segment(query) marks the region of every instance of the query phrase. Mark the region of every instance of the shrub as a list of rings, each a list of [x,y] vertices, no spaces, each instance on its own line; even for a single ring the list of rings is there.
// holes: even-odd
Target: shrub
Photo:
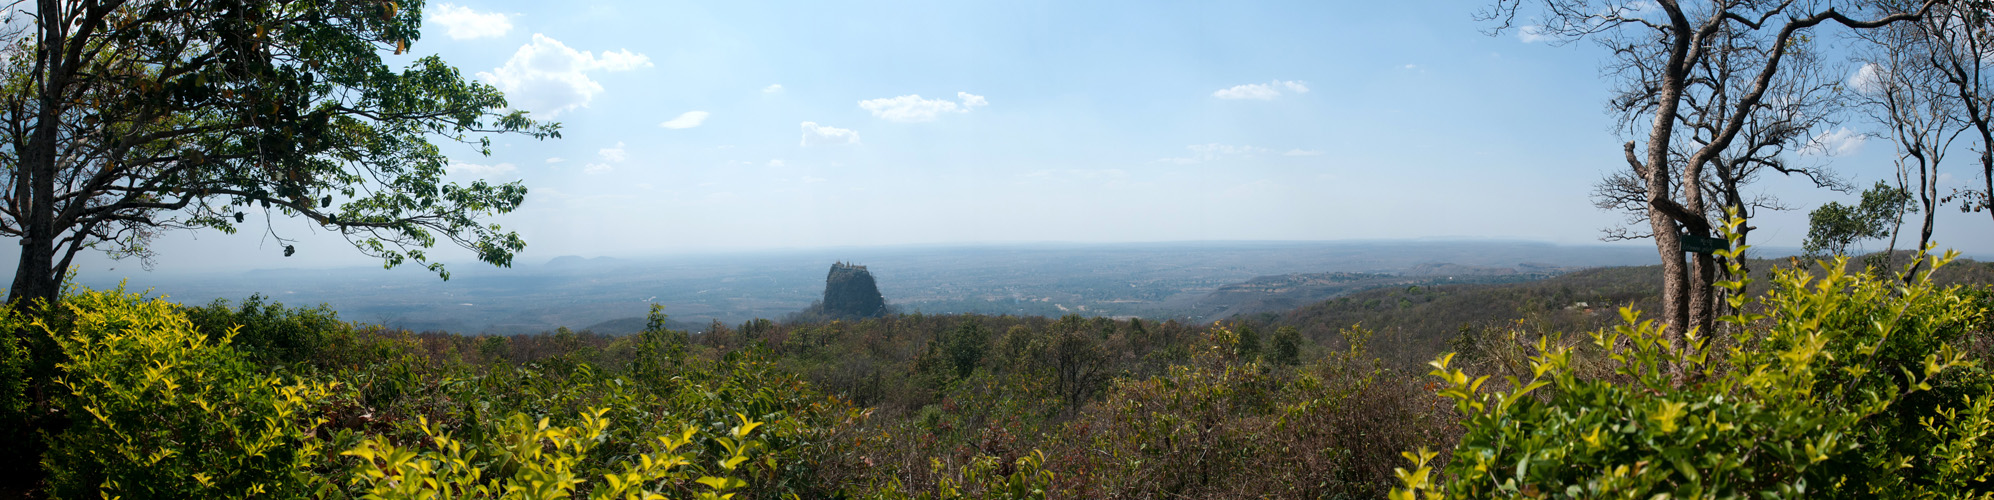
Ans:
[[[1836,259],[1820,277],[1789,269],[1775,273],[1772,289],[1753,305],[1734,293],[1727,304],[1740,313],[1723,318],[1730,334],[1715,340],[1690,334],[1687,349],[1675,350],[1659,326],[1623,308],[1623,326],[1593,334],[1594,344],[1610,355],[1613,375],[1594,380],[1573,375],[1572,350],[1540,336],[1527,378],[1510,377],[1498,389],[1451,366],[1451,353],[1433,362],[1443,396],[1453,400],[1467,430],[1440,478],[1433,475],[1432,452],[1406,453],[1416,466],[1399,472],[1406,489],[1393,491],[1393,498],[1579,497],[1656,498],[1778,497],[1949,498],[1988,496],[1994,444],[1989,442],[1990,377],[1952,344],[1968,334],[1984,334],[1985,311],[1961,289],[1933,286],[1929,270],[1906,283],[1846,271],[1847,259]],[[1735,293],[1746,285],[1745,280],[1721,284]],[[1952,258],[1932,258],[1933,270]],[[1741,249],[1719,253],[1733,259]]]
[[[312,435],[321,421],[308,416],[307,408],[331,390],[330,386],[269,377],[228,345],[232,331],[201,333],[175,305],[119,290],[98,292],[85,290],[66,296],[60,306],[69,314],[66,326],[35,319],[30,328],[53,337],[68,360],[60,364],[57,384],[67,392],[62,408],[71,426],[52,436],[44,461],[53,496],[71,498],[106,496],[130,498],[295,497],[320,492],[324,482],[309,472],[324,445]]]
[[[428,445],[418,450],[397,446],[379,435],[342,454],[362,460],[352,472],[364,492],[361,498],[378,500],[436,498],[490,499],[495,498],[555,499],[572,497],[579,493],[593,499],[663,499],[665,494],[698,484],[694,499],[726,499],[748,484],[737,476],[738,470],[763,443],[750,434],[762,424],[739,415],[740,424],[714,440],[727,450],[709,470],[714,474],[702,474],[695,461],[699,456],[692,445],[698,429],[690,425],[651,437],[648,449],[620,459],[614,472],[592,475],[584,465],[597,447],[610,440],[608,408],[583,412],[579,426],[552,426],[545,417],[536,422],[521,414],[510,415],[500,429],[483,442],[465,442],[454,439],[424,418],[419,423]]]
[[[236,330],[229,344],[261,364],[288,364],[314,360],[327,341],[328,332],[343,330],[346,326],[329,306],[286,308],[283,303],[269,302],[267,297],[257,294],[244,299],[237,308],[231,308],[227,300],[218,299],[206,306],[185,308],[185,313],[197,330],[212,333]]]

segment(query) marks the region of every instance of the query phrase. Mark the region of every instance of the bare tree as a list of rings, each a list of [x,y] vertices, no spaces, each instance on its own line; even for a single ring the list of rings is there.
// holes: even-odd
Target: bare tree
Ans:
[[[1864,46],[1859,57],[1863,65],[1850,82],[1869,117],[1884,130],[1881,135],[1890,139],[1896,152],[1895,159],[1900,185],[1907,188],[1922,210],[1917,249],[1926,248],[1932,241],[1936,210],[1942,201],[1939,191],[1939,167],[1955,141],[1968,128],[1961,116],[1968,106],[1954,93],[1958,90],[1947,70],[1947,44],[1940,40],[1938,26],[1951,23],[1952,4],[1936,9],[1933,15],[1912,23],[1903,23],[1857,33]],[[1885,8],[1905,6],[1903,1],[1885,0],[1879,3]],[[1916,261],[1903,278],[1909,280],[1923,261]]]
[[[1606,67],[1622,89],[1612,104],[1638,139],[1624,145],[1626,165],[1644,190],[1649,235],[1654,239],[1663,269],[1662,321],[1675,348],[1686,347],[1686,333],[1694,329],[1709,331],[1715,320],[1713,285],[1717,266],[1710,254],[1683,255],[1683,236],[1711,237],[1711,209],[1723,201],[1712,199],[1704,180],[1718,164],[1745,154],[1734,148],[1753,116],[1775,103],[1767,100],[1793,47],[1807,45],[1811,29],[1826,22],[1855,29],[1868,29],[1917,18],[1934,0],[1914,11],[1889,12],[1858,19],[1844,14],[1833,1],[1709,0],[1688,5],[1676,0],[1534,0],[1538,13],[1527,30],[1564,41],[1597,40],[1613,52],[1613,62]],[[1498,0],[1480,17],[1497,23],[1496,34],[1512,27],[1526,0]],[[1738,74],[1741,85],[1698,82],[1712,67]],[[1739,59],[1717,62],[1728,54]]]
[[[1921,54],[1949,87],[1946,93],[1958,107],[1955,116],[1964,121],[1976,141],[1982,183],[1979,188],[1957,189],[1940,200],[1940,204],[1958,201],[1963,212],[1985,212],[1994,217],[1994,88],[1990,88],[1989,74],[1994,69],[1994,19],[1994,4],[1984,0],[1955,0],[1934,8],[1932,13],[1919,21],[1916,34],[1923,37],[1917,41]],[[1878,0],[1879,10],[1891,8],[1906,0]]]
[[[1729,148],[1717,152],[1699,180],[1711,198],[1702,215],[1708,220],[1721,220],[1733,213],[1748,221],[1738,229],[1740,244],[1745,246],[1756,227],[1749,224],[1764,210],[1793,210],[1775,195],[1753,188],[1766,173],[1803,177],[1819,187],[1846,192],[1853,188],[1823,161],[1788,153],[1809,152],[1832,156],[1836,141],[1848,131],[1838,130],[1835,118],[1847,99],[1840,77],[1821,63],[1811,44],[1788,44],[1784,63],[1769,82],[1759,105],[1747,112]],[[1772,50],[1754,40],[1720,31],[1709,43],[1709,55],[1693,68],[1678,115],[1680,136],[1672,143],[1671,169],[1681,171],[1684,163],[1719,137],[1742,105],[1737,99],[1748,94]],[[1648,226],[1648,191],[1643,178],[1631,168],[1609,171],[1594,187],[1595,206],[1627,215],[1625,223],[1604,229],[1603,240],[1652,239],[1652,226]],[[1629,79],[1611,105],[1629,134],[1638,134],[1655,105],[1648,80]],[[1663,60],[1629,58],[1614,67],[1616,74],[1656,74]]]

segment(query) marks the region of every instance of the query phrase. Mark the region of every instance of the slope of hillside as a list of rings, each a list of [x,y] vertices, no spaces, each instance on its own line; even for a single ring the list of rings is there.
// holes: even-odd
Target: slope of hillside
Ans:
[[[1295,326],[1317,343],[1335,343],[1340,329],[1359,324],[1376,332],[1373,350],[1391,366],[1418,370],[1440,353],[1452,350],[1451,342],[1464,332],[1484,328],[1503,328],[1523,321],[1534,332],[1555,331],[1580,334],[1617,324],[1619,307],[1630,306],[1639,311],[1659,311],[1660,266],[1592,268],[1529,282],[1494,284],[1415,285],[1367,290],[1326,300],[1282,313],[1265,313],[1242,318],[1282,326]],[[1945,267],[1933,279],[1942,284],[1994,284],[1994,264],[1961,259]],[[1752,260],[1761,291],[1771,268],[1792,266],[1792,260]]]

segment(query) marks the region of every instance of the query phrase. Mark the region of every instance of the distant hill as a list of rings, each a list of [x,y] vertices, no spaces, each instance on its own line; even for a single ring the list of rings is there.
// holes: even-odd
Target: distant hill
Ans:
[[[1508,283],[1410,285],[1372,288],[1335,297],[1281,313],[1259,313],[1242,318],[1282,326],[1295,326],[1317,342],[1335,344],[1341,329],[1359,324],[1377,333],[1371,344],[1373,351],[1391,365],[1424,372],[1426,363],[1441,353],[1453,350],[1450,344],[1465,328],[1506,328],[1522,321],[1533,332],[1557,331],[1577,336],[1619,323],[1618,308],[1631,305],[1649,318],[1659,312],[1660,266],[1636,266],[1577,270],[1538,280]],[[1934,280],[1948,284],[1994,284],[1994,264],[1961,259],[1941,270]],[[1791,265],[1789,260],[1752,260],[1758,280],[1752,288],[1764,291],[1771,268]],[[1898,266],[1909,262],[1900,254]]]
[[[1334,272],[1261,276],[1244,282],[1222,286],[1192,303],[1182,305],[1192,319],[1200,321],[1222,320],[1239,316],[1289,311],[1328,299],[1365,290],[1390,287],[1425,286],[1446,284],[1495,283],[1513,283],[1547,278],[1572,270],[1544,264],[1521,264],[1515,267],[1474,266],[1449,263],[1421,263],[1398,273],[1368,273]]]

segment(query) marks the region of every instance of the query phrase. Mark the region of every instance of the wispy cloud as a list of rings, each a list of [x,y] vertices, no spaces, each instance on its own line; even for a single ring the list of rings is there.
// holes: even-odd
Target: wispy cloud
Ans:
[[[1214,97],[1231,100],[1240,99],[1269,100],[1277,98],[1290,93],[1295,94],[1307,93],[1309,89],[1304,82],[1276,80],[1266,84],[1247,84],[1239,85],[1213,92]]]
[[[860,144],[859,134],[854,130],[834,127],[822,126],[814,122],[801,122],[802,133],[801,146],[809,146],[814,142],[818,144]]]
[[[1555,40],[1558,37],[1545,27],[1536,25],[1527,25],[1519,28],[1516,33],[1517,38],[1524,43],[1532,43]]]
[[[782,92],[785,88],[780,84],[772,84],[764,88],[760,91],[766,94],[770,94]]]
[[[1178,164],[1192,164],[1228,158],[1250,158],[1271,153],[1269,149],[1250,146],[1237,146],[1215,143],[1186,146],[1193,153],[1189,156],[1164,158],[1157,160],[1158,162]]]
[[[689,111],[679,115],[672,119],[659,124],[660,127],[670,129],[686,129],[700,126],[709,115],[707,111]]]
[[[861,108],[871,112],[874,116],[896,122],[922,122],[933,121],[940,115],[946,113],[966,113],[977,107],[987,106],[988,102],[985,97],[960,91],[957,95],[960,102],[943,99],[925,99],[918,95],[905,95],[896,97],[865,100],[858,103]]]
[[[467,163],[452,163],[448,170],[455,174],[463,174],[475,177],[483,178],[509,176],[517,172],[516,166],[509,163],[500,163],[493,165],[486,165]]]
[[[627,155],[624,143],[619,141],[616,145],[610,148],[599,149],[598,153],[604,160],[612,162],[622,162],[627,159]]]

